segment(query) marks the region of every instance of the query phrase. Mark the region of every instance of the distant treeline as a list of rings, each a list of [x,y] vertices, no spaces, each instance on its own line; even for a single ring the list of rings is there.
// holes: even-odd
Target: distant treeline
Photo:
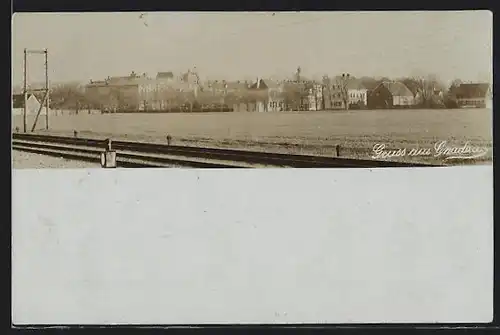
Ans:
[[[275,88],[232,90],[211,90],[202,88],[195,93],[195,91],[183,92],[172,89],[165,89],[152,92],[147,99],[140,94],[125,92],[116,87],[105,94],[92,94],[82,85],[72,83],[59,85],[51,87],[50,96],[50,106],[54,109],[68,109],[76,111],[90,109],[98,109],[104,113],[117,112],[129,113],[138,111],[149,112],[226,112],[236,110],[235,105],[247,105],[246,110],[252,110],[247,106],[261,102],[266,106],[269,100],[283,100],[283,110],[297,110],[306,109],[305,105],[311,105],[311,98],[316,100],[315,105],[319,109],[324,109],[324,102],[318,100],[323,99],[321,93],[327,80],[336,80],[347,85],[347,81],[343,83],[338,77],[329,78],[325,76],[322,81],[287,82],[281,85],[279,90]],[[419,100],[410,108],[458,108],[456,92],[462,81],[456,80],[448,87],[441,83],[436,76],[427,76],[425,77],[410,77],[393,79],[385,78],[359,77],[361,78],[350,77],[349,80],[356,80],[367,90],[368,94],[380,84],[389,81],[397,81],[404,84]],[[342,99],[347,99],[347,90],[341,90],[343,95]],[[370,106],[358,105],[350,108],[367,108]]]

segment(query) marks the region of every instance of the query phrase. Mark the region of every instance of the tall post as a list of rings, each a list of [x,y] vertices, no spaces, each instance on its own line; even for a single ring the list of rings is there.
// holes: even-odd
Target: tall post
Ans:
[[[26,133],[27,129],[27,78],[27,50],[25,47],[24,52],[24,63],[23,68],[24,72],[24,76],[23,93],[24,97],[23,114],[23,132]]]
[[[46,111],[46,130],[49,126],[48,120],[48,116],[50,104],[49,93],[48,66],[48,49],[38,50],[29,50],[25,48],[24,51],[24,101],[25,99],[23,116],[24,120],[24,132],[28,131],[27,130],[27,111],[28,93],[35,91],[35,90],[30,90],[28,89],[27,78],[28,67],[27,64],[27,54],[43,54],[45,57],[45,88],[41,90],[36,90],[37,91],[45,91],[44,101],[41,102],[38,109],[33,126],[31,131],[33,132],[36,126],[37,121],[40,114],[45,105]]]
[[[342,74],[342,93],[344,100],[345,106],[345,110],[349,110],[349,105],[350,101],[349,96],[349,91],[348,87],[350,78],[350,74],[349,73],[345,74],[346,73]]]
[[[50,91],[49,87],[48,72],[48,51],[49,50],[45,49],[45,76],[46,96],[46,130],[50,129],[49,128],[49,103],[50,97],[49,93]]]

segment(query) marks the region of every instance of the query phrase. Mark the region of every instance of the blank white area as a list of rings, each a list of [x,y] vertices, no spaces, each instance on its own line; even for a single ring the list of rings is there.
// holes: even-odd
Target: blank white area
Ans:
[[[491,166],[447,168],[314,170],[308,169],[223,170],[168,169],[13,170],[13,323],[59,324],[162,323],[166,324],[215,323],[491,322],[493,306],[493,171]]]

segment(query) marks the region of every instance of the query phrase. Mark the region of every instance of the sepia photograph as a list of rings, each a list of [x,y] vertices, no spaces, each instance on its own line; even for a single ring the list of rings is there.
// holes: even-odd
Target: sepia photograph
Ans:
[[[431,324],[489,323],[494,319],[493,302],[493,14],[489,11],[130,12],[20,12],[12,14],[12,82],[11,143],[12,169],[11,310],[13,327],[117,326],[188,327],[231,325],[315,325]]]
[[[14,168],[171,167],[211,168],[263,168],[268,167],[327,168],[425,167],[492,164],[492,20],[488,11],[455,12],[246,12],[220,13],[216,12],[18,13],[13,17],[12,58],[12,143]]]

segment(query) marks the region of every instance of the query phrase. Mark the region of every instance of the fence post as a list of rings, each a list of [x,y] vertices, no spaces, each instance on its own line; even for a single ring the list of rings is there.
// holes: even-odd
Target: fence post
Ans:
[[[112,140],[107,138],[106,143],[107,141],[107,146],[104,153],[103,151],[101,154],[101,166],[104,168],[115,168],[117,167],[116,156],[116,151],[112,150]]]

